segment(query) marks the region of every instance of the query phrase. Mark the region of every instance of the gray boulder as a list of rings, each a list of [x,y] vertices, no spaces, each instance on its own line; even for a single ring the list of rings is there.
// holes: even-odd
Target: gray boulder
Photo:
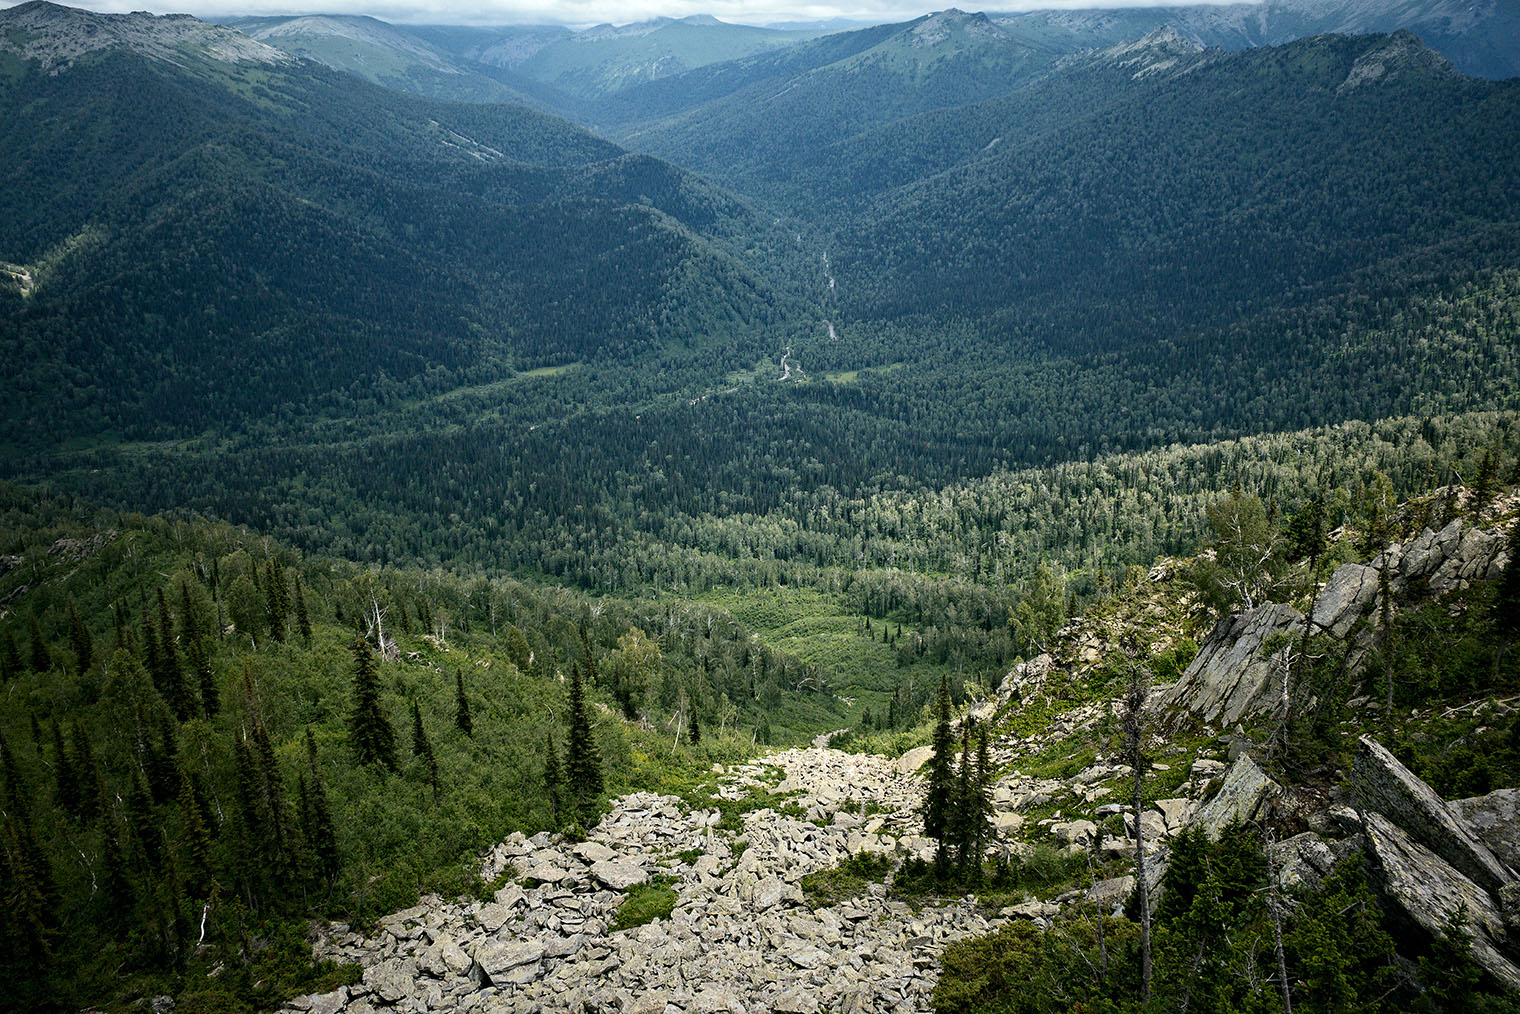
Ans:
[[[1455,801],[1449,804],[1450,808],[1464,820],[1468,827],[1498,859],[1512,870],[1520,871],[1520,789],[1497,790],[1484,796]]]
[[[1203,827],[1212,838],[1217,838],[1224,827],[1234,821],[1251,821],[1261,815],[1263,806],[1281,792],[1280,787],[1260,769],[1248,753],[1242,753],[1231,766],[1218,793],[1201,807],[1192,819],[1191,824]]]
[[[648,879],[648,873],[635,863],[605,860],[591,864],[590,870],[593,876],[611,889],[621,891],[636,885],[645,883]]]
[[[1468,828],[1430,787],[1411,772],[1382,746],[1364,735],[1360,740],[1352,778],[1352,803],[1362,811],[1375,811],[1384,815],[1422,845],[1452,865],[1455,869],[1487,891],[1495,891],[1516,877]]]
[[[493,983],[508,981],[522,981],[521,976],[511,974],[522,970],[535,968],[545,955],[545,948],[542,942],[534,940],[495,942],[489,940],[476,947],[473,954],[474,960],[487,979]]]

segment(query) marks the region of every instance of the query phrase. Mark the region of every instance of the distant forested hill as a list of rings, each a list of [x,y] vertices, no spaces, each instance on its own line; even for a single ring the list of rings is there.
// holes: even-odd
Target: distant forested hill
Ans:
[[[0,98],[11,112],[0,125],[0,257],[29,280],[0,299],[0,333],[9,363],[5,440],[111,431],[130,436],[192,431],[278,411],[302,411],[391,389],[441,389],[452,382],[580,357],[635,356],[638,349],[761,321],[771,309],[761,282],[709,239],[746,218],[741,206],[689,174],[645,156],[630,155],[568,123],[518,106],[450,105],[407,97],[304,62],[187,18],[108,22],[121,38],[80,53],[72,14],[33,3],[4,12]]]

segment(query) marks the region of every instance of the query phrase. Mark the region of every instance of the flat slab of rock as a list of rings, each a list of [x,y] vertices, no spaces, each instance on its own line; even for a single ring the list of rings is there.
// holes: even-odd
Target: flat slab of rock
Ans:
[[[529,966],[536,966],[545,956],[544,944],[540,941],[532,940],[497,942],[487,940],[475,948],[473,955],[475,961],[492,982],[502,981],[513,970]]]
[[[1453,916],[1460,910],[1465,910],[1472,936],[1472,954],[1479,964],[1513,990],[1520,990],[1520,968],[1497,949],[1496,942],[1504,939],[1506,932],[1502,916],[1487,892],[1376,811],[1363,813],[1363,824],[1374,872],[1384,891],[1410,919],[1431,935],[1442,933]]]
[[[1422,845],[1432,851],[1486,891],[1495,891],[1516,878],[1465,825],[1436,793],[1380,744],[1364,735],[1360,738],[1352,779],[1353,804],[1362,812],[1375,811],[1384,815]]]
[[[621,891],[648,881],[648,873],[636,863],[624,861],[604,860],[592,864],[590,871],[593,876],[611,889]]]
[[[571,849],[571,852],[587,863],[594,863],[614,860],[619,856],[616,851],[599,842],[591,841],[576,843]]]
[[[1258,816],[1264,803],[1280,791],[1280,787],[1262,771],[1249,754],[1241,754],[1231,766],[1218,793],[1198,810],[1191,823],[1202,827],[1215,839],[1231,821],[1250,821]]]

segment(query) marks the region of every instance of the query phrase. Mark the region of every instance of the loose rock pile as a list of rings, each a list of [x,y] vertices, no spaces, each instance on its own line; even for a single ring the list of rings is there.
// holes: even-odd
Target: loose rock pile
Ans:
[[[928,1010],[940,953],[952,940],[988,932],[995,923],[962,903],[915,912],[876,883],[863,896],[812,911],[797,884],[806,874],[835,866],[853,853],[905,851],[925,855],[929,844],[914,832],[921,782],[886,759],[815,748],[789,750],[727,772],[720,794],[735,798],[766,784],[769,771],[779,767],[783,779],[769,791],[801,807],[809,819],[784,816],[769,808],[746,813],[740,834],[720,830],[718,809],[687,810],[676,798],[639,793],[621,798],[584,843],[572,844],[550,835],[512,836],[486,856],[482,873],[491,879],[509,868],[520,876],[486,903],[426,897],[416,907],[385,918],[374,936],[364,937],[340,925],[328,927],[317,943],[318,955],[363,965],[363,982],[327,995],[297,998],[288,1010],[357,1013],[447,1010],[492,1012],[583,1011],[678,1014],[691,1012]],[[628,890],[657,876],[670,878],[678,899],[670,918],[617,933],[609,930]]]

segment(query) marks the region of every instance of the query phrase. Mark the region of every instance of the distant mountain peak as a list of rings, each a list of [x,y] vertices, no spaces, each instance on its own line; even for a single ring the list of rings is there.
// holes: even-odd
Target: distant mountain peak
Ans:
[[[1381,39],[1357,59],[1338,91],[1342,93],[1411,76],[1454,77],[1460,74],[1445,57],[1427,46],[1410,31],[1401,29]]]
[[[78,58],[92,52],[120,48],[171,63],[195,55],[225,63],[281,64],[294,62],[290,56],[228,27],[206,23],[183,13],[157,16],[142,11],[128,14],[100,14],[38,0],[0,11],[0,51],[14,53],[23,59],[37,61],[46,69],[69,66]]]
[[[1007,37],[1005,33],[987,18],[984,13],[968,13],[953,7],[927,16],[911,29],[911,36],[915,45],[922,46],[938,45],[958,36],[974,38],[998,38]]]
[[[1098,60],[1131,71],[1134,78],[1139,78],[1165,73],[1192,64],[1192,59],[1205,52],[1206,47],[1196,40],[1185,36],[1171,24],[1158,27],[1137,40],[1120,43],[1102,50],[1096,54]]]

